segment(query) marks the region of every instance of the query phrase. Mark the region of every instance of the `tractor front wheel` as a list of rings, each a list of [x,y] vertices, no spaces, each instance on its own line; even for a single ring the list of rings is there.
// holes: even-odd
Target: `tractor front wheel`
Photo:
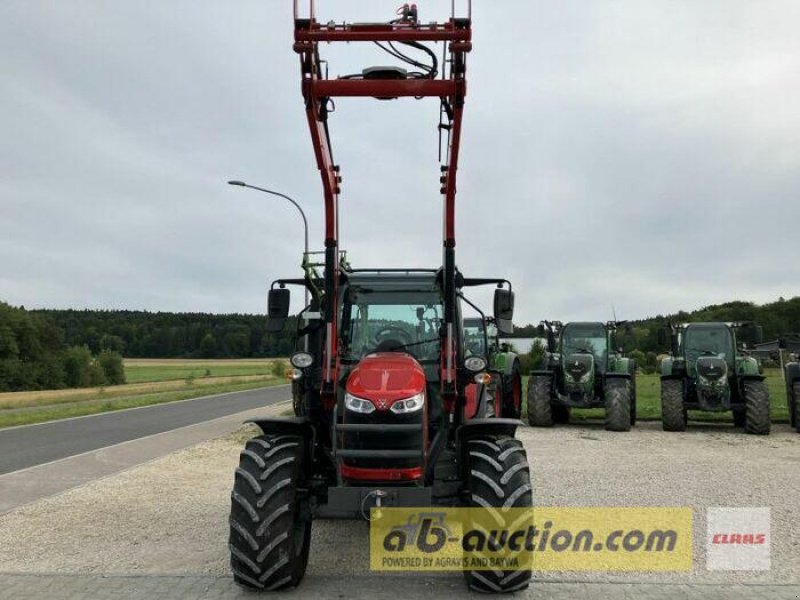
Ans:
[[[630,380],[621,378],[613,378],[607,380],[605,386],[605,426],[606,430],[620,432],[631,430],[631,405],[632,401],[631,386]]]
[[[685,431],[687,424],[686,412],[683,403],[683,382],[679,380],[662,380],[661,385],[661,402],[662,424],[664,431]]]
[[[467,506],[471,508],[482,508],[501,515],[509,508],[521,508],[530,509],[532,505],[532,491],[529,468],[525,449],[519,440],[503,435],[484,435],[467,440],[467,465],[469,493]],[[531,568],[522,568],[517,570],[464,570],[467,583],[471,590],[488,593],[507,593],[526,589],[531,579]]]
[[[549,376],[538,376],[534,375],[529,378],[527,397],[527,409],[528,421],[531,426],[540,427],[551,427],[553,424],[553,418],[550,401],[551,401],[550,395],[551,379]]]
[[[746,408],[745,413],[745,432],[757,435],[766,435],[770,433],[771,423],[769,395],[764,381],[745,381],[743,385],[743,390]]]
[[[298,492],[302,479],[304,455],[304,440],[298,436],[269,434],[250,439],[240,455],[239,465],[236,470],[231,504],[229,545],[234,581],[244,588],[269,591],[282,590],[298,585],[305,573],[310,545],[311,521],[301,508]]]

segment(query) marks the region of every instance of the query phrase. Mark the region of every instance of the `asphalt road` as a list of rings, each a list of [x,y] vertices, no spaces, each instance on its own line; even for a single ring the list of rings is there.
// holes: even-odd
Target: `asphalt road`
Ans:
[[[287,400],[290,394],[288,384],[274,387],[222,394],[140,408],[108,412],[90,416],[6,429],[0,429],[0,475],[120,443],[249,410]]]

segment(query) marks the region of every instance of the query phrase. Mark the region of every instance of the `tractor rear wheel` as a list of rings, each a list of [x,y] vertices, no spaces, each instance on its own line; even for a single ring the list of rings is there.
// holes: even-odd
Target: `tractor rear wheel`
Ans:
[[[234,580],[244,588],[271,591],[297,586],[305,574],[310,545],[311,522],[301,511],[297,490],[301,483],[304,455],[304,441],[300,436],[268,434],[249,439],[240,455],[239,465],[236,470],[231,504],[229,546]]]
[[[637,398],[636,375],[636,369],[637,369],[635,361],[631,360],[631,369],[630,367],[632,393],[630,415],[631,422],[631,426],[634,426],[636,424],[637,414]]]
[[[613,378],[606,381],[604,390],[605,400],[605,429],[611,431],[619,431],[617,432],[629,431],[631,427],[631,383],[629,379]]]
[[[505,418],[519,419],[521,414],[522,379],[519,361],[515,361],[512,367],[511,375],[506,385],[503,386],[503,397],[502,416]]]
[[[467,507],[474,508],[499,509],[501,515],[508,508],[532,508],[532,491],[529,467],[525,450],[520,440],[504,435],[485,435],[469,439],[467,443],[468,453],[467,464],[469,492]],[[493,593],[507,593],[526,589],[531,579],[530,567],[517,570],[464,570],[467,585],[474,591]]]
[[[553,418],[550,401],[551,378],[548,376],[537,376],[535,375],[530,377],[528,385],[527,400],[527,409],[528,421],[531,426],[540,427],[551,427],[553,424]]]
[[[770,433],[771,421],[769,395],[764,381],[745,381],[743,385],[743,392],[746,406],[745,415],[745,432],[757,435],[766,435]]]
[[[683,403],[683,382],[680,380],[661,380],[661,402],[662,424],[664,431],[685,431],[687,424],[686,412]]]

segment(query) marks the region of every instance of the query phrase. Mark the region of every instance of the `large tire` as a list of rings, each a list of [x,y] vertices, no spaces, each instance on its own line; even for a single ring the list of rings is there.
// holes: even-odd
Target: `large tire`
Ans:
[[[553,418],[550,401],[551,376],[537,376],[535,375],[530,377],[528,385],[527,398],[527,409],[528,421],[531,426],[540,427],[551,427],[553,424]]]
[[[529,467],[524,447],[520,441],[505,435],[486,435],[469,439],[467,443],[468,453],[467,463],[469,492],[467,506],[489,508],[532,508],[532,491]],[[496,593],[512,592],[526,589],[531,579],[531,569],[522,569],[514,571],[494,570],[479,571],[465,570],[464,574],[470,589],[481,592]]]
[[[687,424],[686,412],[684,408],[683,397],[683,382],[680,380],[661,380],[661,402],[662,424],[664,431],[685,431]]]
[[[521,371],[519,361],[515,360],[513,364],[511,374],[507,384],[503,386],[503,396],[502,416],[505,418],[519,419],[521,415],[521,407],[522,385]]]
[[[743,384],[743,391],[746,408],[745,415],[745,432],[750,434],[761,435],[766,435],[770,433],[771,423],[769,394],[766,386],[763,381],[745,381]]]
[[[632,397],[630,380],[621,378],[611,378],[606,381],[604,390],[605,400],[605,429],[611,431],[615,431],[619,432],[630,431],[631,425],[631,403]]]
[[[304,443],[302,437],[287,435],[261,435],[248,441],[240,456],[239,466],[236,470],[231,504],[229,546],[234,580],[244,588],[271,591],[297,586],[305,574],[310,545],[311,523],[307,515],[301,514],[298,498],[298,488],[301,483],[304,457]]]

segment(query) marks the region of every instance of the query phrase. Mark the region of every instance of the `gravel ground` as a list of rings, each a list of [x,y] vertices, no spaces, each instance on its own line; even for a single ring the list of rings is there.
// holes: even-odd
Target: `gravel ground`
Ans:
[[[800,534],[796,527],[800,489],[800,435],[780,424],[769,437],[747,436],[726,426],[695,426],[685,433],[663,433],[657,423],[641,423],[630,433],[610,433],[595,425],[567,426],[547,430],[522,428],[519,433],[533,465],[536,504],[546,506],[689,506],[695,509],[695,563],[693,572],[664,574],[538,573],[538,579],[570,581],[639,581],[681,583],[800,583]],[[35,573],[224,575],[228,572],[226,543],[230,485],[242,442],[256,430],[245,426],[234,435],[201,444],[107,478],[21,508],[0,517],[0,572]],[[709,506],[767,506],[772,508],[772,569],[764,572],[708,572],[704,564],[705,508]],[[308,577],[362,575],[368,570],[367,524],[354,522],[315,522]]]

